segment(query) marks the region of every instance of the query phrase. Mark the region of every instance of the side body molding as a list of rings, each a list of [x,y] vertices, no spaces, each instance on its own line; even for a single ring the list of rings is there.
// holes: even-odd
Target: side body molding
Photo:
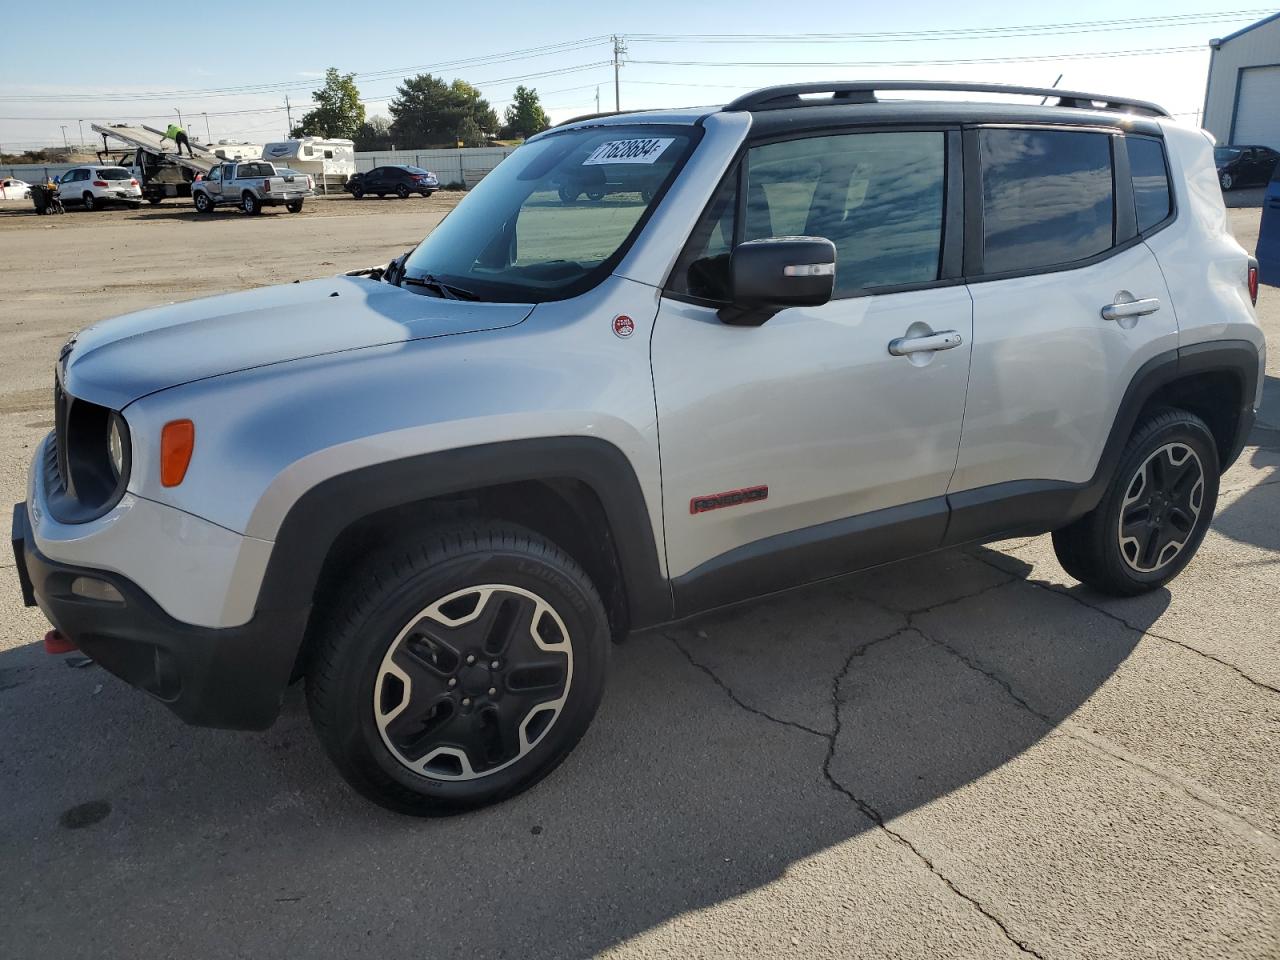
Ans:
[[[1231,444],[1221,453],[1224,471],[1239,455],[1253,423],[1259,373],[1259,351],[1251,341],[1217,341],[1162,353],[1139,368],[1125,392],[1092,479],[1082,484],[1056,480],[1022,480],[995,484],[859,515],[757,540],[716,557],[672,581],[677,616],[684,617],[722,605],[961,544],[1046,532],[1064,525],[1093,509],[1102,498],[1143,408],[1170,382],[1202,374],[1227,373],[1238,381],[1242,405],[1234,414]]]
[[[1100,502],[1144,406],[1164,387],[1178,379],[1200,374],[1227,373],[1239,381],[1241,401],[1230,446],[1221,453],[1224,472],[1238,457],[1252,427],[1259,375],[1259,352],[1250,340],[1229,340],[1181,347],[1152,358],[1136,372],[1122,399],[1106,443],[1091,480],[1082,484],[1050,480],[1019,480],[949,494],[950,518],[942,546],[949,546],[1009,535],[1042,533],[1065,524],[1090,511]]]

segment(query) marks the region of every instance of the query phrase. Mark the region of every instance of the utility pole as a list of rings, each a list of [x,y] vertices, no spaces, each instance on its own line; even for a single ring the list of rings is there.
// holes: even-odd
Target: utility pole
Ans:
[[[600,88],[597,84],[595,95],[595,111],[598,115],[600,112]]]
[[[286,97],[287,129],[286,132],[285,139],[290,139],[292,136],[291,108],[288,96],[287,94]]]
[[[621,57],[627,53],[627,47],[624,39],[617,35],[612,35],[613,57],[612,63],[615,77],[615,110],[620,112],[620,83],[619,72],[622,64]]]
[[[206,131],[207,137],[206,144],[212,143],[211,131],[210,130],[207,112],[202,112],[202,116],[204,117],[206,124]]]
[[[85,145],[83,133],[83,120],[78,120],[79,128],[79,135],[81,147]]]
[[[64,149],[69,153],[69,146],[66,133],[67,127],[66,125],[61,125],[60,124],[64,141]]]
[[[175,113],[176,111],[179,121],[179,128],[184,126],[181,112],[179,108],[175,108]]]

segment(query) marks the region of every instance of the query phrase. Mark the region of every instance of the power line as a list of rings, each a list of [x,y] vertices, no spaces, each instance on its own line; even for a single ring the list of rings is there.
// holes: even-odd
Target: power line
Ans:
[[[1130,50],[1031,55],[1008,57],[899,60],[870,61],[849,59],[834,61],[715,61],[693,60],[630,60],[634,64],[667,66],[735,68],[818,67],[826,68],[932,66],[1037,62],[1051,60],[1085,60],[1175,54],[1206,51],[1208,47],[1191,46],[1152,48]]]
[[[1271,8],[1179,14],[1116,19],[1043,24],[1026,24],[991,27],[939,28],[904,31],[795,33],[643,34],[627,34],[626,38],[634,42],[679,43],[685,42],[708,43],[849,43],[853,42],[882,43],[922,42],[944,40],[1058,35],[1140,29],[1152,29],[1186,26],[1256,17],[1273,13]]]
[[[280,93],[302,89],[313,89],[318,85],[315,79],[303,81],[288,81],[252,84],[238,86],[180,90],[96,93],[87,95],[75,93],[43,94],[24,96],[0,96],[0,102],[104,102],[161,99],[195,99],[207,97],[238,96],[255,93]],[[357,80],[374,81],[420,72],[488,65],[570,52],[597,44],[609,39],[608,37],[582,39],[451,61],[383,69],[353,74]]]

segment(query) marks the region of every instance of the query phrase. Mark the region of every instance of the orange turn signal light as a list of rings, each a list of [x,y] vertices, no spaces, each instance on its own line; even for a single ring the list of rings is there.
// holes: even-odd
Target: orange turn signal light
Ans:
[[[167,422],[162,429],[160,460],[161,483],[164,487],[173,487],[182,483],[189,465],[194,446],[195,433],[193,421],[187,419]]]

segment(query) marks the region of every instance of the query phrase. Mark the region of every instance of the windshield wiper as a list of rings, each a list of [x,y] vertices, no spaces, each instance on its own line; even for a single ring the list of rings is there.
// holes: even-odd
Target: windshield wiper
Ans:
[[[428,274],[420,278],[414,277],[404,277],[401,282],[404,285],[420,286],[434,291],[441,297],[445,299],[475,301],[480,299],[479,295],[462,287],[442,281],[432,275]]]

